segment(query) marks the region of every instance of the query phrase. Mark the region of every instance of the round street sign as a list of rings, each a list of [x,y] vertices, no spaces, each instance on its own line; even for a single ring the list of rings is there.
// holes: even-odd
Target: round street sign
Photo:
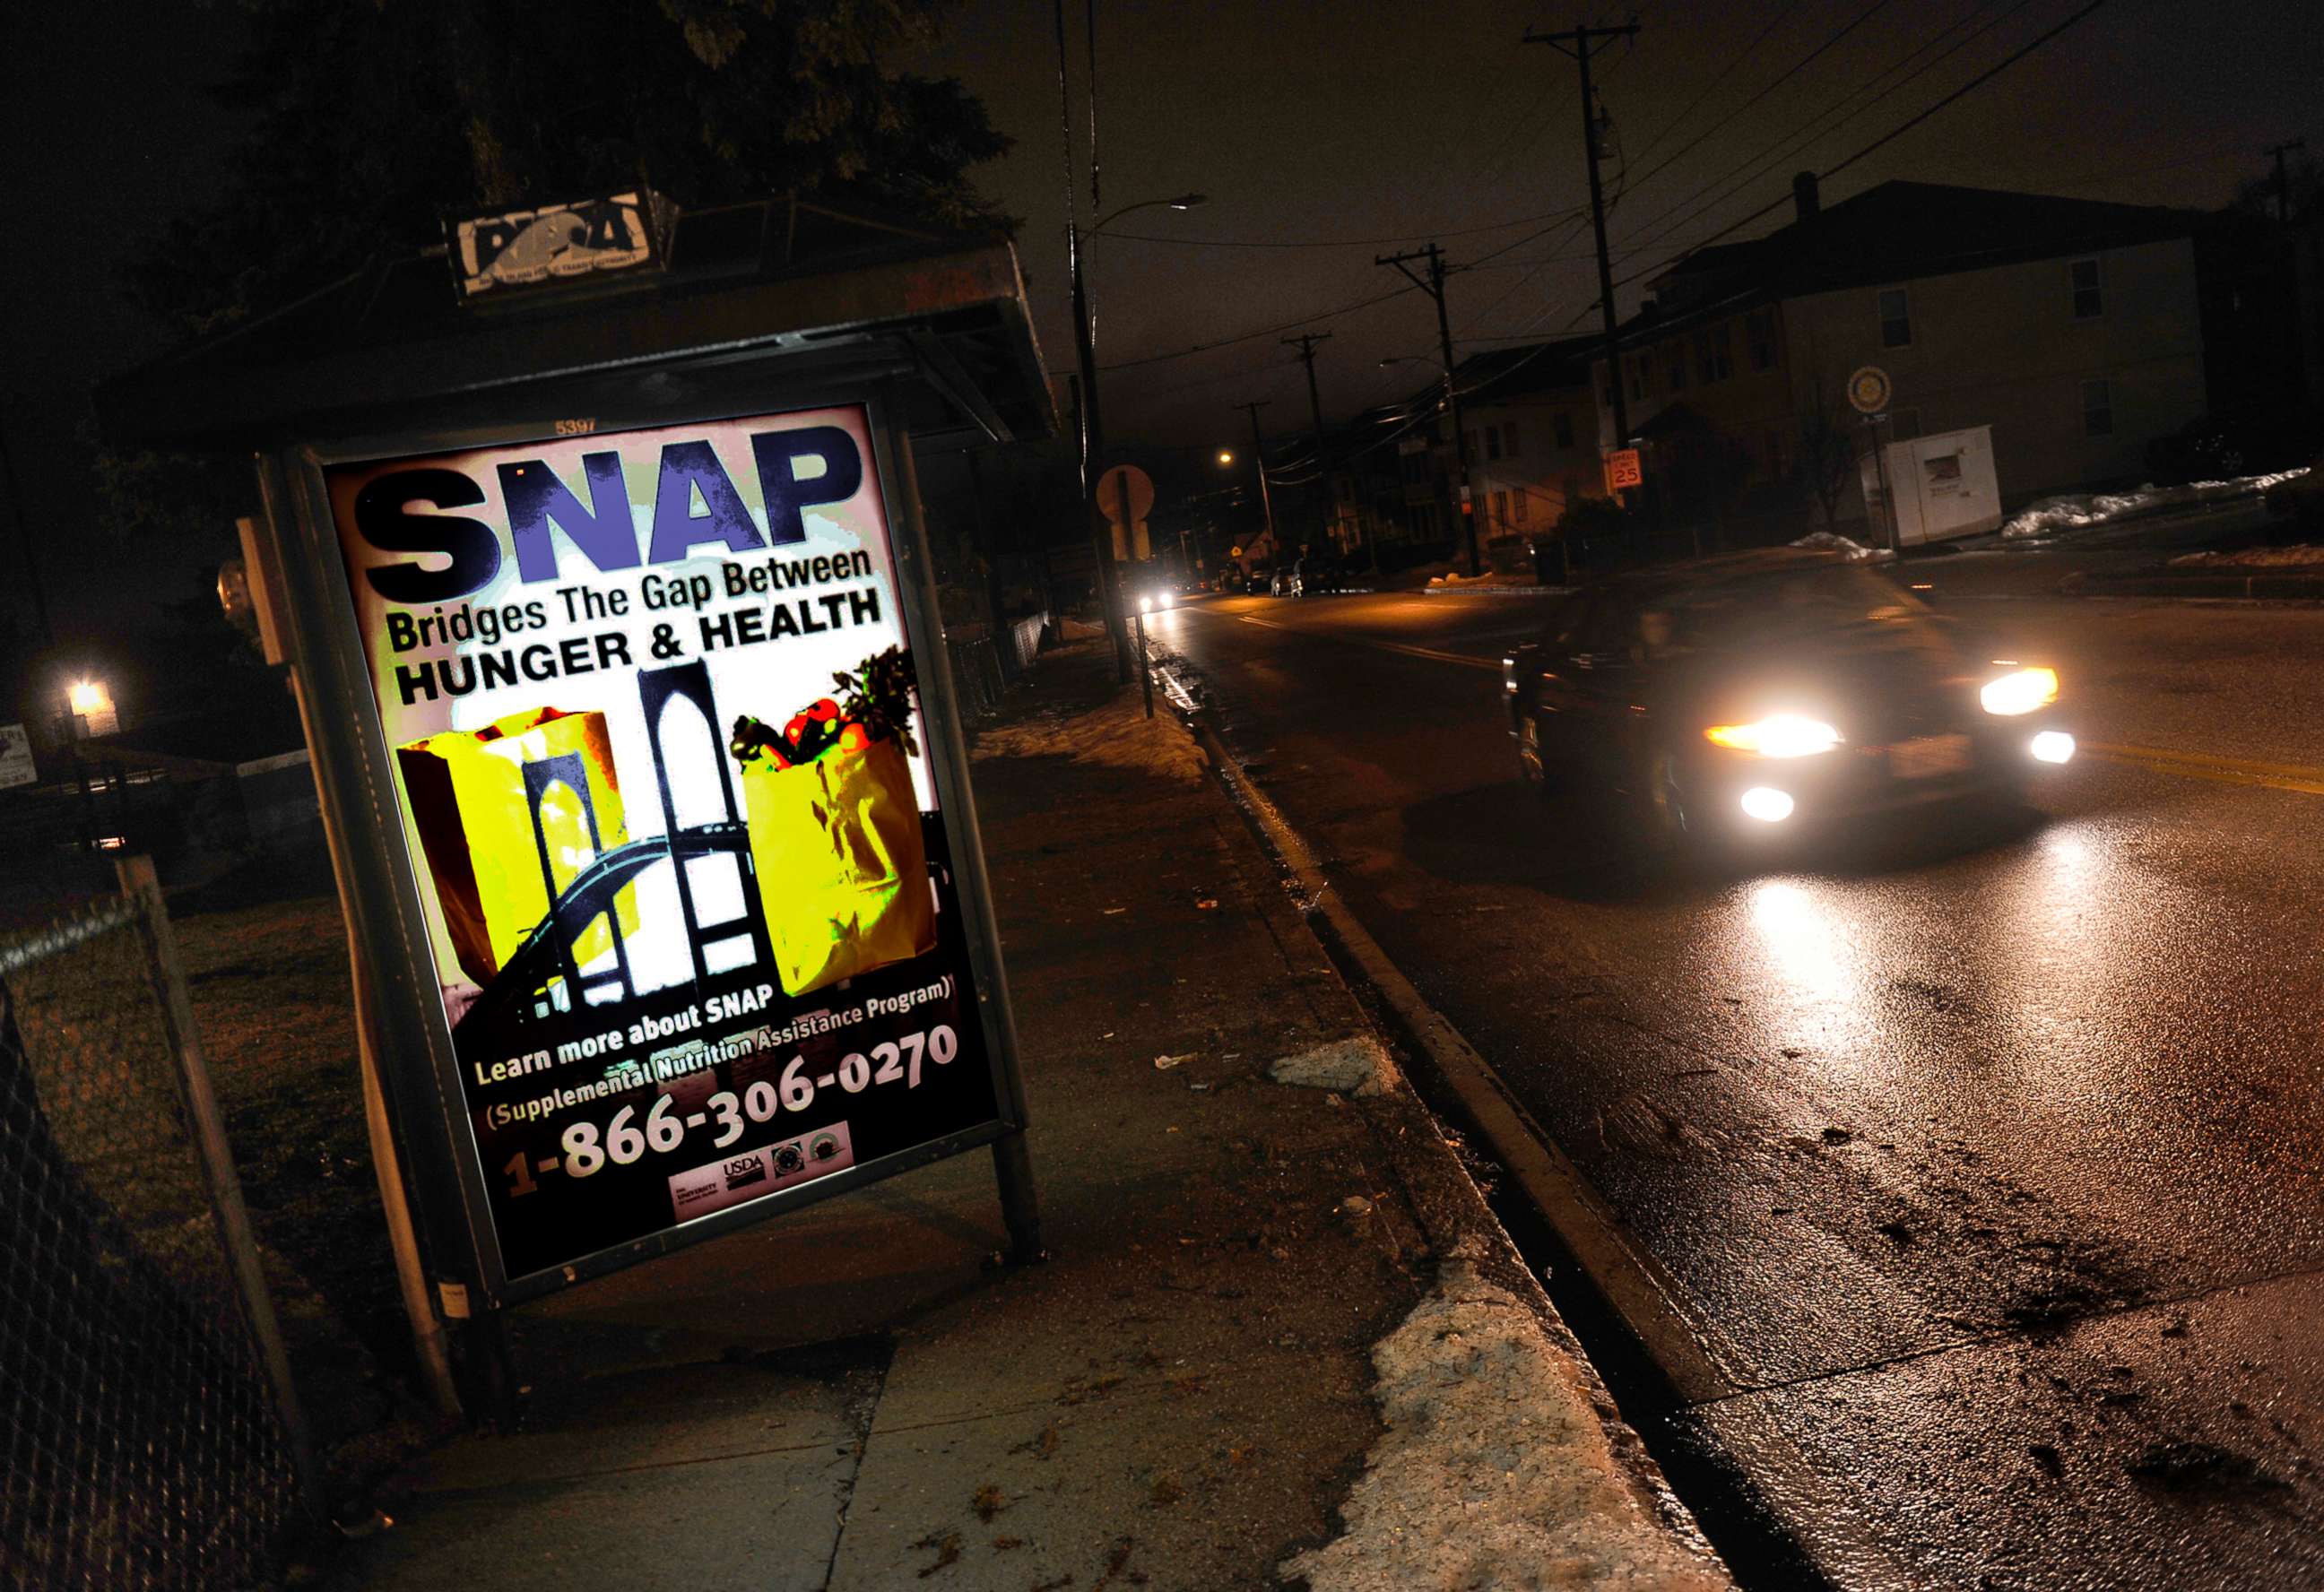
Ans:
[[[1149,476],[1142,469],[1131,465],[1118,465],[1105,471],[1099,481],[1096,495],[1101,512],[1115,526],[1127,529],[1130,524],[1145,519],[1155,502],[1155,487]]]
[[[1877,366],[1868,365],[1856,370],[1849,379],[1846,391],[1850,405],[1860,413],[1871,415],[1886,411],[1894,390],[1887,373]]]

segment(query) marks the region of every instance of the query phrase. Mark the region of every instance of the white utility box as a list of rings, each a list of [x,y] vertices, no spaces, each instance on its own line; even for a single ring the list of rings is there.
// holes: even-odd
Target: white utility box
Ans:
[[[1993,461],[1989,426],[1979,426],[1888,443],[1883,447],[1888,486],[1894,490],[1898,543],[1911,547],[1997,530],[2003,519]],[[1866,502],[1872,506],[1875,527],[1886,529],[1886,497],[1873,456],[1866,455],[1859,464]]]

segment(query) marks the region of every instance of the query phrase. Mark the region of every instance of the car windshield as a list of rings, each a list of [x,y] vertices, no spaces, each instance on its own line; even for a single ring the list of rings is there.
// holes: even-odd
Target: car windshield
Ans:
[[[1907,621],[1924,615],[1927,610],[1907,593],[1861,566],[1837,565],[1773,572],[1669,591],[1641,605],[1641,627],[1649,649],[1657,652],[1748,649],[1872,625]]]

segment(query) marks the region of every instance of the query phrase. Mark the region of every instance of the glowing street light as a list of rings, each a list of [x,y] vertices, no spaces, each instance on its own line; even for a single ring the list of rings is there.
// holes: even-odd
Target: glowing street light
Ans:
[[[1216,463],[1222,466],[1231,466],[1234,462],[1235,456],[1231,449],[1221,448],[1215,456]]]
[[[117,732],[119,727],[117,711],[105,682],[85,678],[72,683],[67,689],[70,712],[84,726],[84,732],[91,736],[103,736]]]

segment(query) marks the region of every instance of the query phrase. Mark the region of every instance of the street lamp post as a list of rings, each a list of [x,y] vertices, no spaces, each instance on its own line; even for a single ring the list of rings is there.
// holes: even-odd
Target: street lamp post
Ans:
[[[1067,222],[1068,256],[1080,388],[1081,468],[1085,515],[1094,538],[1101,598],[1115,643],[1119,677],[1127,682],[1134,666],[1110,537],[1102,528],[1105,517],[1095,498],[1103,440],[1094,349],[1094,310],[1085,280],[1081,234],[1070,216]],[[1205,202],[1204,195],[1190,193],[1171,198],[1146,200],[1119,208],[1089,228],[1093,237],[1124,215],[1147,207],[1193,208]]]

